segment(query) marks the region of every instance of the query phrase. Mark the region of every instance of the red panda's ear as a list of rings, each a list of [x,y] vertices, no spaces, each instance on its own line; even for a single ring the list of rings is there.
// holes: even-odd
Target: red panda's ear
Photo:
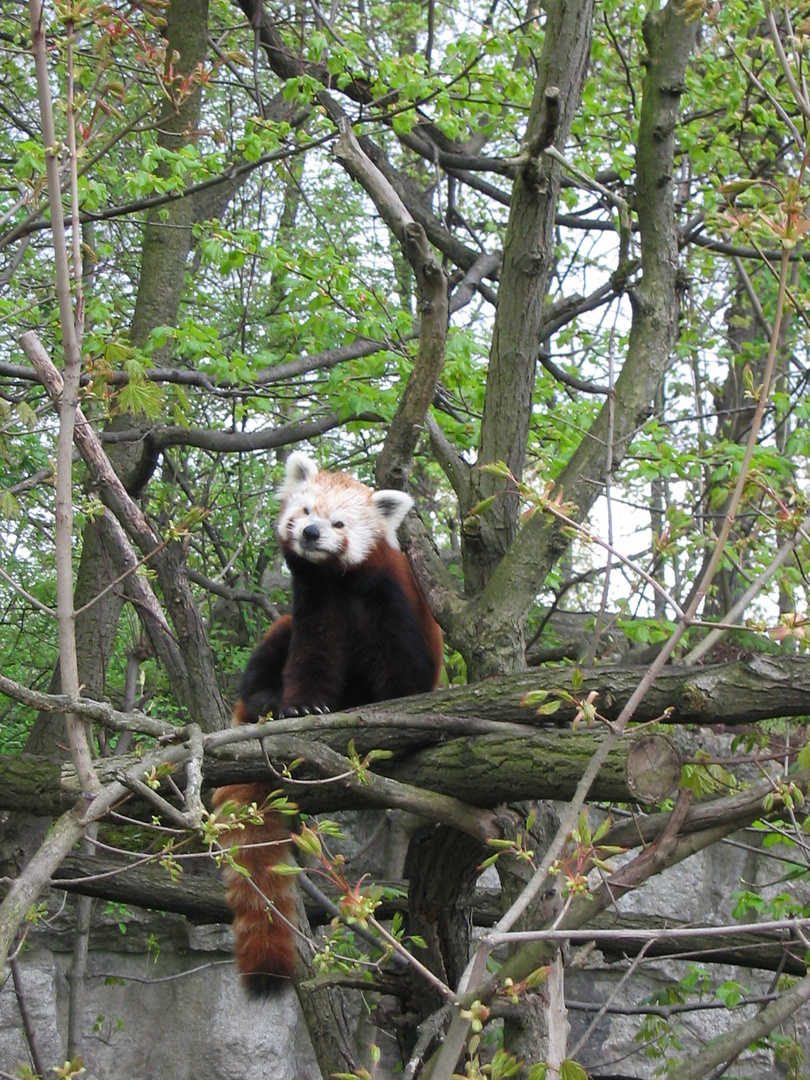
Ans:
[[[315,461],[302,452],[296,451],[288,456],[285,467],[285,479],[279,493],[282,498],[289,496],[293,491],[311,481],[320,469]]]
[[[372,501],[381,517],[395,530],[397,529],[413,506],[413,500],[409,494],[395,490],[381,490],[373,492]]]

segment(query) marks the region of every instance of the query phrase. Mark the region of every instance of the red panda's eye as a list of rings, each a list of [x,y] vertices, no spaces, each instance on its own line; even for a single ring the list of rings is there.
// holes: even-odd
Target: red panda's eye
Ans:
[[[333,527],[337,529],[341,529],[345,527],[343,522],[342,520],[338,520],[332,522]]]

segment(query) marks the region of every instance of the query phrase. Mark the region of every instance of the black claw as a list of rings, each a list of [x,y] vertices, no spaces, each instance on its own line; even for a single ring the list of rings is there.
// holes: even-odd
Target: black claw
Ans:
[[[313,704],[287,705],[279,711],[277,718],[282,719],[294,717],[302,717],[308,715],[319,715],[331,712],[328,706]]]

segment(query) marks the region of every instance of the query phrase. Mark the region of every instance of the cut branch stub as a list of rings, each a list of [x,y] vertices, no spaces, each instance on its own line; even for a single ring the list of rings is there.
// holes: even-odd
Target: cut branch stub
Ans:
[[[532,160],[533,176],[536,176],[537,163],[535,159],[554,142],[560,122],[560,89],[555,86],[549,86],[544,89],[539,110],[538,127],[528,145],[529,155]]]
[[[680,779],[682,762],[680,754],[668,738],[658,735],[646,735],[633,741],[628,750],[626,766],[626,776],[628,787],[639,802],[646,803],[658,802],[661,798],[671,794],[677,789]]]

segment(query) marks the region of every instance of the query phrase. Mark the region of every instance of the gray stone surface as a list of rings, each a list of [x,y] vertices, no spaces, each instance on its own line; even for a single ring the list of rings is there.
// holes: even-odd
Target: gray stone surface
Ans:
[[[270,1002],[250,1002],[241,991],[230,951],[229,927],[193,927],[178,918],[134,912],[126,918],[126,934],[110,924],[109,916],[97,915],[98,933],[91,934],[84,1027],[84,1059],[89,1080],[321,1080],[310,1042],[292,989]],[[69,920],[66,912],[53,927],[33,932],[20,961],[25,1002],[32,1019],[41,1059],[46,1070],[65,1061],[69,989],[70,941],[61,929]],[[0,994],[0,1071],[13,1074],[20,1065],[31,1063],[10,978]],[[160,950],[146,948],[150,934],[154,936]]]
[[[293,991],[269,1003],[250,1002],[241,991],[232,962],[230,927],[193,925],[177,916],[111,908],[99,900],[93,910],[84,1025],[86,1080],[321,1080]],[[766,895],[789,889],[796,895],[802,886],[782,882],[783,864],[758,858],[737,841],[752,844],[750,833],[690,859],[621,899],[621,908],[702,924],[712,921],[732,922],[733,892],[747,882],[765,886]],[[63,894],[53,893],[48,920],[32,930],[20,959],[26,1005],[31,1015],[46,1073],[65,1060],[74,901],[60,909]],[[659,960],[607,962],[599,953],[590,954],[585,968],[577,968],[573,950],[566,973],[566,998],[570,1001],[610,1004],[613,1010],[641,1007],[650,996],[680,980],[689,968],[685,962]],[[594,1074],[651,1078],[664,1062],[647,1057],[635,1039],[642,1017],[611,1010],[600,1021],[576,1058]],[[0,1072],[11,1074],[29,1059],[12,984],[9,979],[0,992]],[[667,1052],[678,1058],[740,1020],[740,1014],[717,1008],[679,1017],[671,1023],[684,1048]],[[757,1080],[779,1080],[787,1071],[766,1052],[746,1055],[726,1075]],[[768,987],[773,974],[710,967],[712,1001],[715,986],[732,977],[759,993]],[[377,834],[378,821],[366,825],[365,846],[377,859],[376,872],[384,871],[385,829]],[[577,1044],[595,1013],[570,1010],[571,1047]],[[810,1047],[810,1011],[804,1010],[789,1027]],[[491,887],[498,879],[492,872],[486,880]],[[624,985],[621,980],[632,967],[631,977]],[[383,1045],[389,1034],[377,1032]],[[352,866],[358,876],[366,867]]]
[[[683,863],[664,872],[618,902],[621,912],[648,914],[694,924],[733,924],[734,892],[745,887],[754,888],[766,899],[785,889],[780,861],[764,858],[757,850],[757,837],[748,832],[691,857]],[[643,1016],[622,1014],[621,1009],[642,1007],[650,997],[680,981],[691,970],[688,962],[660,959],[644,960],[635,965],[632,959],[609,963],[597,952],[591,954],[584,969],[569,966],[566,979],[566,999],[580,1002],[609,1003],[613,1010],[603,1017],[577,1057],[585,1068],[600,1073],[616,1072],[642,1080],[658,1075],[663,1063],[660,1058],[647,1057],[636,1038]],[[664,1060],[681,1059],[758,1011],[756,1005],[745,1010],[709,1009],[674,1016],[667,1026],[682,1046],[668,1048]],[[774,973],[706,964],[711,984],[701,1001],[717,1003],[714,990],[728,980],[736,980],[754,995],[769,992]],[[776,1080],[787,1075],[787,1068],[775,1060],[772,1053],[763,1050],[745,1053],[723,1076],[765,1080]],[[596,1014],[570,1010],[569,1019],[571,1026],[570,1048],[577,1044]],[[810,1045],[807,1035],[810,1024],[810,1010],[804,1009],[796,1016],[796,1032],[806,1050]],[[808,888],[799,882],[788,887],[798,900],[808,902]],[[632,974],[625,985],[621,979],[632,967]]]

